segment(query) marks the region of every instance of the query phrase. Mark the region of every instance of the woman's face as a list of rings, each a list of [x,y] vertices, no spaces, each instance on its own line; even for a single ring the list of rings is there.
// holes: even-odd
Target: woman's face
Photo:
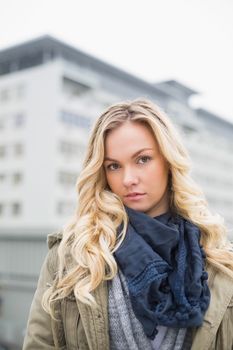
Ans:
[[[143,212],[152,217],[165,213],[169,208],[169,196],[167,188],[168,180],[168,167],[167,163],[159,151],[158,145],[150,129],[141,123],[127,121],[107,134],[105,142],[105,152],[104,167],[107,181],[111,191],[119,196],[125,205],[135,210]]]

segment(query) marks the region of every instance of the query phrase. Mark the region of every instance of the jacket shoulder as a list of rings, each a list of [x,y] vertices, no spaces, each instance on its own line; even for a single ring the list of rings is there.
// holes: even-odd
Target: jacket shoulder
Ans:
[[[56,274],[58,269],[58,248],[63,236],[63,235],[62,231],[56,231],[58,232],[53,232],[47,235],[47,243],[49,250],[47,254],[46,262],[47,264],[48,270],[51,274],[52,275]]]
[[[49,234],[48,233],[47,240],[48,248],[50,249],[56,244],[60,244],[60,242],[62,239],[63,235],[63,231],[62,230],[60,231],[53,232]]]

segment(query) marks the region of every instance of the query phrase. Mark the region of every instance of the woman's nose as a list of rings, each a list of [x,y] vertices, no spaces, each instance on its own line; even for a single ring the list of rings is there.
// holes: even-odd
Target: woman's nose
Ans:
[[[123,179],[123,185],[127,187],[130,187],[131,185],[138,184],[139,180],[136,173],[131,170],[128,170],[124,172]]]

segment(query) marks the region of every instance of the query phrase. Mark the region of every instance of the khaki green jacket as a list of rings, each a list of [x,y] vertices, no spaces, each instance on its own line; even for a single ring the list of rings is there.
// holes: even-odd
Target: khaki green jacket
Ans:
[[[53,320],[43,309],[41,305],[41,299],[44,292],[48,286],[52,284],[57,270],[57,250],[61,237],[61,233],[49,235],[48,242],[50,250],[42,267],[37,287],[31,307],[23,349],[23,350],[58,349],[74,350],[78,349],[83,350],[106,350],[110,349],[109,344],[108,319],[108,295],[107,282],[103,282],[93,293],[94,297],[101,306],[101,311],[94,310],[77,300],[73,294],[56,304],[56,317],[58,321]],[[193,341],[191,350],[233,350],[233,279],[224,273],[217,270],[212,266],[208,265],[207,270],[209,274],[209,285],[211,292],[211,300],[210,305],[205,315],[203,325],[193,330]]]

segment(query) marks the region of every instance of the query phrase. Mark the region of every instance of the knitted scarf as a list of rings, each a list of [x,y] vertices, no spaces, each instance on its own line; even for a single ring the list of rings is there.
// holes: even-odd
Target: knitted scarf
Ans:
[[[174,328],[161,326],[157,326],[158,332],[154,340],[150,340],[145,333],[141,323],[135,316],[130,299],[127,283],[125,277],[119,268],[118,272],[114,278],[108,282],[108,289],[109,293],[108,302],[109,330],[110,350],[126,350],[130,349],[137,350],[188,350],[191,348],[192,340],[192,333],[191,328]]]
[[[125,207],[129,220],[125,239],[114,255],[119,266],[127,281],[132,307],[136,317],[141,323],[148,338],[154,339],[157,332],[157,325],[182,328],[200,326],[203,321],[203,316],[209,305],[210,293],[207,282],[208,275],[204,268],[205,253],[200,243],[200,231],[197,226],[178,215],[173,215],[169,212],[153,218],[141,212]],[[121,231],[122,224],[118,229],[118,235]]]

